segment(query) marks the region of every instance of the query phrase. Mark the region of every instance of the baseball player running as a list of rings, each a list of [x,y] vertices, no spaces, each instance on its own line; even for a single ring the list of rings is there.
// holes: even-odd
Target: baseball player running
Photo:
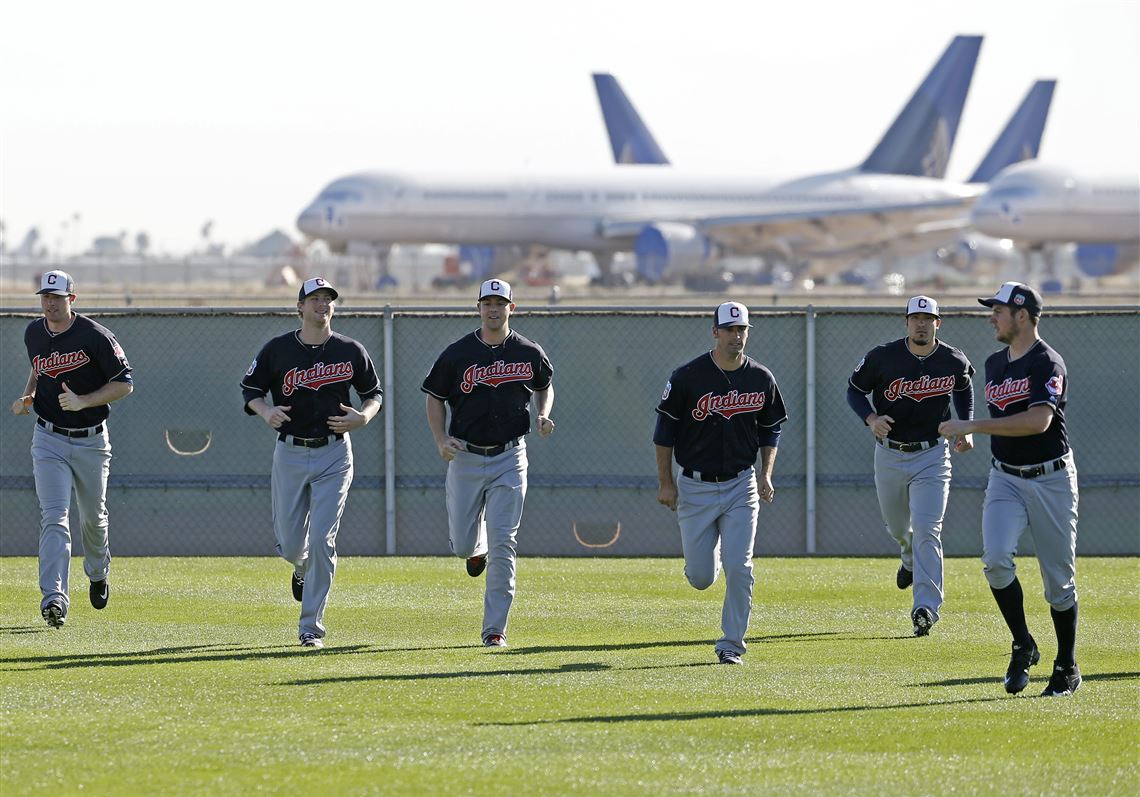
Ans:
[[[63,627],[69,610],[69,568],[71,557],[69,514],[71,494],[75,492],[84,548],[84,570],[90,581],[89,598],[94,609],[102,609],[108,604],[110,558],[106,496],[111,450],[108,427],[109,404],[131,394],[133,387],[131,368],[112,331],[72,310],[76,296],[73,278],[63,271],[48,271],[42,276],[39,294],[44,317],[29,324],[23,338],[32,367],[23,396],[13,402],[12,413],[25,416],[32,408],[37,416],[31,448],[35,486],[41,514],[38,558],[42,616],[50,627]]]
[[[877,444],[874,455],[876,492],[886,530],[900,545],[901,563],[896,574],[896,585],[902,590],[913,584],[912,624],[914,636],[926,636],[939,618],[944,597],[941,531],[951,481],[951,466],[947,443],[938,435],[938,424],[950,418],[951,397],[959,418],[973,418],[973,396],[971,378],[975,371],[965,354],[936,337],[942,322],[937,301],[925,295],[909,299],[906,312],[906,337],[875,347],[862,358],[850,378],[847,391],[847,403],[873,433]],[[967,434],[956,437],[953,450],[962,453],[972,448],[972,437]]]
[[[277,434],[271,481],[273,520],[277,553],[293,566],[291,585],[294,598],[302,603],[298,636],[303,649],[321,649],[326,632],[323,617],[336,568],[336,538],[353,474],[353,455],[349,433],[369,423],[382,409],[382,393],[372,361],[361,343],[332,331],[331,322],[338,293],[325,279],[318,277],[305,281],[299,291],[297,306],[302,328],[273,338],[262,347],[241,382],[245,413],[259,415]],[[351,406],[350,384],[362,401],[359,411]]]
[[[1043,303],[1037,290],[1019,282],[1006,282],[993,297],[978,301],[991,309],[990,322],[1004,348],[991,355],[985,363],[985,395],[990,418],[943,422],[938,432],[950,436],[976,432],[991,435],[992,462],[983,507],[983,560],[986,579],[1013,638],[1010,662],[1003,683],[1008,694],[1020,693],[1029,683],[1029,670],[1041,656],[1025,620],[1022,588],[1016,574],[1014,558],[1021,535],[1027,528],[1032,536],[1057,639],[1058,650],[1051,676],[1042,696],[1068,696],[1083,682],[1075,659],[1078,610],[1075,571],[1078,500],[1077,473],[1066,430],[1065,413],[1069,385],[1064,359],[1037,334]]]
[[[465,560],[468,575],[475,577],[486,571],[482,643],[487,647],[506,647],[508,618],[516,590],[516,536],[520,525],[527,486],[526,434],[530,429],[529,403],[534,397],[539,435],[549,436],[556,427],[550,417],[554,396],[551,364],[541,346],[511,330],[509,320],[515,308],[510,284],[498,278],[481,283],[477,304],[482,326],[444,349],[421,385],[426,397],[426,418],[441,458],[447,462],[446,497],[451,551]],[[450,424],[445,427],[448,406],[451,413]]]
[[[659,486],[658,502],[676,512],[680,528],[687,581],[698,590],[708,589],[716,580],[722,563],[725,571],[726,591],[722,611],[722,636],[714,645],[720,664],[741,665],[752,604],[753,574],[752,558],[760,498],[771,504],[774,497],[772,477],[781,425],[787,418],[780,391],[770,370],[744,353],[749,331],[748,309],[741,303],[725,302],[714,310],[712,331],[715,347],[672,372],[658,405],[654,439]],[[680,478],[674,481],[673,458],[681,468]],[[759,450],[761,465],[758,481],[754,466]]]

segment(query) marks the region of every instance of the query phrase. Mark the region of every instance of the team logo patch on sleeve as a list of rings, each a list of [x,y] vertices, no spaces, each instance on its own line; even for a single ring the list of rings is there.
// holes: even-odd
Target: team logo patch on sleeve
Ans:
[[[253,374],[257,366],[257,359],[255,358],[252,362],[245,374],[247,377]]]
[[[1049,394],[1054,397],[1059,397],[1063,391],[1063,377],[1060,375],[1053,375],[1046,383],[1046,388]]]
[[[671,381],[667,381],[663,392],[661,397],[661,401],[666,401],[671,393],[672,386]]]
[[[857,365],[854,370],[857,372],[862,369],[865,363],[866,358],[865,357],[861,359]]]

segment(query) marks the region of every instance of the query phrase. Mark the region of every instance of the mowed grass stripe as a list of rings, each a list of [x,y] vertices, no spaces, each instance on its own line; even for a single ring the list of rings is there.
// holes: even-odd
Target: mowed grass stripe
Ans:
[[[743,668],[714,663],[724,581],[701,593],[690,588],[676,559],[522,559],[507,650],[489,651],[480,645],[483,579],[470,579],[459,560],[432,558],[342,558],[326,616],[327,648],[303,653],[295,641],[299,607],[289,593],[288,566],[271,558],[117,558],[113,564],[111,604],[100,613],[88,605],[81,560],[72,562],[73,603],[64,630],[51,630],[39,618],[35,560],[0,558],[0,791],[7,795],[44,793],[223,794],[324,792],[328,794],[668,794],[761,792],[816,794],[1070,793],[1129,794],[1140,792],[1140,604],[1138,559],[1079,559],[1080,619],[1079,656],[1086,683],[1072,699],[1039,699],[1056,646],[1034,559],[1020,560],[1029,622],[1044,655],[1024,696],[1008,697],[999,683],[1008,661],[1008,637],[976,559],[948,560],[944,616],[927,639],[910,637],[910,593],[894,588],[894,562],[881,559],[765,559],[756,561],[755,605]]]

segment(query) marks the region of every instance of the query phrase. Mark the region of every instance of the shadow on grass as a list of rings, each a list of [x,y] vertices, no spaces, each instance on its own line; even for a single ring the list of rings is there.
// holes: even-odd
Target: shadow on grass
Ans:
[[[140,666],[160,664],[177,664],[216,661],[243,661],[312,655],[312,651],[306,651],[297,645],[249,647],[229,644],[215,644],[153,649],[155,650],[114,653],[72,654],[59,656],[0,658],[0,664],[40,664],[44,666],[0,667],[0,671],[21,672],[90,667],[107,667]],[[373,652],[384,652],[384,649],[366,645],[325,648],[321,655],[351,654]]]
[[[465,671],[425,673],[382,674],[339,677],[327,677],[295,680],[280,682],[276,685],[293,686],[305,686],[340,683],[397,681],[417,681],[421,680],[484,677],[542,675],[554,675],[581,672],[598,672],[613,669],[610,665],[599,663],[579,663],[577,664],[565,664],[557,667],[495,670],[481,671]]]
[[[700,640],[663,640],[639,642],[611,643],[602,643],[587,645],[559,645],[527,646],[508,649],[502,653],[510,655],[522,655],[548,653],[587,652],[607,652],[656,648],[703,646],[714,646],[715,640],[710,639]],[[843,632],[812,632],[804,633],[758,636],[746,638],[748,644],[761,644],[792,640],[811,640],[815,638],[841,636]]]
[[[1002,674],[983,677],[950,679],[915,684],[920,687],[947,687],[1002,683]],[[1120,681],[1140,679],[1140,672],[1115,672],[1113,673],[1082,673],[1082,682],[1097,681]]]
[[[671,722],[710,719],[779,716],[812,715],[854,712],[889,711],[903,709],[926,708],[938,708],[947,706],[988,703],[1009,699],[1005,696],[985,698],[966,698],[958,700],[907,703],[887,705],[837,706],[817,708],[764,708],[636,714],[599,715],[527,721],[473,723],[477,726],[499,727],[553,725],[583,723],[661,722]]]

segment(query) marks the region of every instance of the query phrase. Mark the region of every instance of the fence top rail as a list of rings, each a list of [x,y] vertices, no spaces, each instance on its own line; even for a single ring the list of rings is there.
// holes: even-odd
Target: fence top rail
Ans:
[[[707,308],[688,305],[631,305],[627,306],[607,305],[588,306],[582,305],[556,306],[523,304],[516,310],[515,315],[579,316],[587,315],[658,316],[698,317],[712,313],[713,304]],[[84,315],[115,316],[297,316],[296,308],[283,306],[278,308],[261,306],[239,307],[228,306],[210,307],[120,307],[79,308]],[[822,306],[809,304],[800,306],[771,306],[753,305],[749,308],[753,315],[774,316],[817,315],[894,315],[903,312],[900,306]],[[448,306],[410,305],[387,305],[377,308],[339,308],[338,317],[398,316],[437,317],[475,314],[473,304]],[[1140,305],[1062,305],[1046,308],[1045,315],[1140,315]],[[985,315],[991,311],[981,306],[944,306],[940,309],[943,315]],[[43,311],[25,307],[0,307],[0,317],[41,317]]]

